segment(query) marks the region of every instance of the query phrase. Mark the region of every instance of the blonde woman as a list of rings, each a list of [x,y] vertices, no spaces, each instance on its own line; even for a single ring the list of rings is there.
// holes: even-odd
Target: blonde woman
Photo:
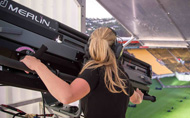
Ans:
[[[135,104],[140,104],[143,99],[143,93],[138,89],[135,91],[131,85],[127,77],[118,68],[115,55],[111,48],[111,46],[115,43],[116,39],[116,35],[110,28],[106,27],[102,27],[97,29],[92,33],[90,37],[89,52],[91,58],[84,66],[76,79],[70,84],[64,81],[55,75],[39,60],[31,56],[27,56],[21,61],[32,70],[36,71],[39,76],[42,80],[48,89],[51,94],[58,100],[64,104],[68,104],[81,99],[83,113],[85,118],[125,118],[125,114],[128,106],[129,100]]]

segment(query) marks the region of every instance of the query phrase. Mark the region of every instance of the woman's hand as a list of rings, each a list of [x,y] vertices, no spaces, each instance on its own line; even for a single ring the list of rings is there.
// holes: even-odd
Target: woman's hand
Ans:
[[[134,94],[130,97],[130,101],[134,104],[138,104],[142,103],[144,94],[141,92],[142,91],[137,88],[134,92]]]
[[[142,102],[144,94],[144,92],[143,94],[141,90],[138,89],[140,88],[137,88],[136,91],[139,95]]]
[[[25,58],[21,60],[20,61],[24,63],[28,68],[35,71],[35,68],[42,63],[41,62],[39,59],[38,59],[32,56],[27,56],[29,55],[25,56]]]

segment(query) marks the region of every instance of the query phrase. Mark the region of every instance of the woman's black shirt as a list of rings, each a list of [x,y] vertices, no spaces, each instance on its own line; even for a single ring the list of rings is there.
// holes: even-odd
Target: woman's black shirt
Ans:
[[[126,78],[127,80],[127,93],[130,95],[128,96],[123,93],[111,93],[106,87],[104,81],[104,69],[102,68],[98,68],[96,69],[86,69],[80,76],[79,74],[79,78],[82,78],[86,80],[90,86],[90,93],[81,100],[82,108],[85,118],[125,118],[125,113],[126,113],[129,101],[129,96],[131,96],[134,92],[134,90],[128,79],[124,76],[119,76],[122,78]]]

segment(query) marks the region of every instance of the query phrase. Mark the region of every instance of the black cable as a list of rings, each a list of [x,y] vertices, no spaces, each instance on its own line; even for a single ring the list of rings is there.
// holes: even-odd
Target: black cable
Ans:
[[[79,115],[83,117],[85,116],[83,115]]]
[[[46,115],[45,110],[45,102],[43,92],[41,92],[42,96],[43,106],[43,110],[44,118],[46,118],[46,116],[45,113]]]
[[[12,118],[16,118],[14,117],[21,115],[23,113],[16,113],[18,114],[14,114]]]

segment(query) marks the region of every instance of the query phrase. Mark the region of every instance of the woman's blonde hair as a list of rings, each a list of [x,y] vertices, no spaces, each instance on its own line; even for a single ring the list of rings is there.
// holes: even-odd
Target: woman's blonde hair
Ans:
[[[127,95],[128,95],[125,89],[126,87],[125,80],[120,78],[117,70],[122,71],[118,68],[115,55],[111,47],[115,42],[116,40],[116,36],[115,34],[110,28],[106,27],[102,27],[97,29],[91,34],[90,38],[89,51],[91,58],[83,67],[80,73],[80,74],[86,69],[90,69],[97,68],[103,66],[105,66],[105,72],[104,81],[106,86],[110,92],[115,93],[119,93],[123,92]],[[120,89],[121,90],[117,90],[116,87],[119,87]]]

